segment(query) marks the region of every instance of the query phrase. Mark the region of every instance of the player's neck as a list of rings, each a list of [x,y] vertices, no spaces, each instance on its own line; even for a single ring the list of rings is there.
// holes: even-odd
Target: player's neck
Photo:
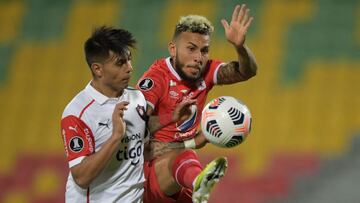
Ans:
[[[123,89],[119,91],[113,89],[105,85],[100,83],[100,82],[96,80],[92,80],[91,82],[91,86],[99,92],[104,95],[110,98],[116,98],[120,97],[123,93],[124,91]]]

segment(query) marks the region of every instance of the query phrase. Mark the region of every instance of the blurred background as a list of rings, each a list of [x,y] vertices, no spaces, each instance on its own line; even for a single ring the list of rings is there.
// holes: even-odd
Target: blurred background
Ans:
[[[162,1],[128,0],[124,1],[66,0],[51,1],[43,0],[0,0],[0,203],[22,203],[63,202],[66,177],[68,173],[60,131],[60,120],[64,107],[77,93],[83,89],[92,77],[84,59],[83,43],[90,35],[93,28],[104,24],[123,27],[131,31],[139,41],[133,63],[135,70],[131,84],[135,86],[137,80],[155,59],[168,56],[167,45],[179,16],[190,14],[206,15],[215,25],[215,32],[212,37],[211,57],[227,61],[236,58],[233,48],[227,43],[220,21],[223,17],[229,21],[235,4],[247,3],[255,19],[248,34],[246,43],[253,50],[259,65],[258,75],[249,81],[235,85],[214,88],[208,98],[226,95],[238,97],[246,103],[253,115],[253,131],[244,143],[234,149],[220,149],[209,144],[199,152],[203,164],[220,155],[227,156],[230,161],[228,173],[215,189],[210,202],[215,203],[229,202],[234,203],[326,203],[360,203],[360,197],[360,83],[360,0],[251,0],[245,2],[232,0],[192,0]]]

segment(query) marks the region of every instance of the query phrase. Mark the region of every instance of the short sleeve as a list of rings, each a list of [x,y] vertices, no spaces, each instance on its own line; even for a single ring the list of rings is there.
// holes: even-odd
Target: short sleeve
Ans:
[[[85,157],[90,155],[90,154],[94,153],[95,148],[94,137],[92,132],[90,128],[86,124],[86,123],[79,118],[73,115],[69,115],[61,120],[61,128],[66,155],[69,163],[69,168],[70,168],[80,163]]]
[[[217,77],[218,71],[221,66],[226,64],[219,60],[209,60],[208,63],[208,68],[209,68],[205,77],[205,81],[212,86],[217,84]]]
[[[163,94],[164,88],[164,80],[161,78],[160,73],[155,73],[155,72],[150,70],[150,71],[145,73],[141,79],[139,81],[136,87],[142,92],[148,105],[149,105],[154,109],[157,104],[161,98]]]

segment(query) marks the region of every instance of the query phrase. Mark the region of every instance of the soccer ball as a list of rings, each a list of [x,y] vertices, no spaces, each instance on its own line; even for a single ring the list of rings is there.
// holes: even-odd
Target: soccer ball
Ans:
[[[239,100],[233,97],[227,96],[221,96],[209,102],[204,108],[202,112],[201,123],[201,128],[203,133],[208,141],[220,147],[226,148],[230,148],[238,145],[243,142],[251,130],[252,117],[249,110],[246,105]]]

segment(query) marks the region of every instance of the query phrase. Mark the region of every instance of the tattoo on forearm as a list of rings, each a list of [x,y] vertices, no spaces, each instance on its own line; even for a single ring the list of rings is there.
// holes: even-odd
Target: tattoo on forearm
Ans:
[[[220,68],[218,74],[218,84],[230,84],[244,80],[244,77],[240,71],[239,64],[237,61],[232,61],[221,67]]]
[[[150,116],[148,120],[148,123],[147,124],[150,132],[153,133],[157,131],[157,130],[161,128],[160,122],[159,121],[159,117],[157,116]]]
[[[250,49],[249,49],[245,46],[241,47],[240,46],[237,50],[239,61],[233,61],[223,66],[219,69],[218,76],[218,84],[232,84],[238,82],[247,80],[252,77],[256,75],[257,70],[257,66],[255,58]]]
[[[174,149],[184,149],[185,147],[184,142],[171,142],[169,143],[168,144],[169,148]]]

